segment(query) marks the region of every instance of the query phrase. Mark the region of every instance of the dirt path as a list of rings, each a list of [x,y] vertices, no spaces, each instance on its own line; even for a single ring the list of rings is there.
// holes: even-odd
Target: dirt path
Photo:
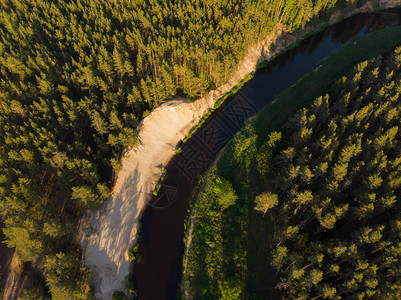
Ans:
[[[139,141],[134,148],[126,152],[121,162],[122,168],[118,175],[117,180],[110,198],[99,211],[93,212],[92,217],[82,221],[82,230],[79,238],[83,251],[83,260],[93,271],[92,283],[95,287],[96,298],[109,300],[115,290],[126,291],[125,278],[129,273],[130,262],[127,253],[134,243],[137,229],[138,220],[147,200],[151,194],[155,185],[162,172],[161,167],[166,165],[175,152],[175,146],[213,105],[215,100],[227,92],[244,77],[255,70],[258,62],[272,58],[299,39],[305,36],[312,28],[301,30],[297,35],[281,34],[283,27],[277,26],[273,33],[257,46],[250,49],[248,53],[228,83],[211,92],[205,97],[192,103],[184,99],[172,100],[156,109],[141,123],[139,130]],[[370,3],[357,10],[346,14],[338,13],[333,15],[329,23],[334,24],[342,17],[346,17],[361,12],[373,11],[373,5]],[[383,3],[383,8],[396,6],[397,1]],[[269,52],[268,47],[274,43],[274,52]]]

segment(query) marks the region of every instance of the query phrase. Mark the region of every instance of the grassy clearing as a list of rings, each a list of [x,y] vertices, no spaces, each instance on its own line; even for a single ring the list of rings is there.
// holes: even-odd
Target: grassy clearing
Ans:
[[[214,295],[238,295],[242,293],[244,279],[246,274],[243,273],[246,260],[246,245],[243,239],[247,225],[244,221],[246,218],[247,211],[243,209],[242,200],[238,197],[228,181],[220,179],[215,172],[212,172],[195,208],[197,212],[189,255],[190,259],[188,262],[187,269],[184,279],[187,284],[187,291],[197,299],[214,299]],[[197,257],[196,261],[190,258]]]
[[[301,108],[306,106],[317,97],[326,92],[330,84],[348,72],[359,62],[388,53],[401,43],[401,27],[394,27],[368,34],[351,42],[329,58],[321,62],[316,69],[298,80],[296,84],[279,94],[272,103],[262,110],[251,124],[246,125],[229,143],[211,175],[206,179],[206,184],[195,206],[197,213],[195,220],[191,246],[188,252],[188,265],[184,277],[187,291],[192,298],[214,299],[230,290],[235,294],[225,296],[234,298],[239,295],[245,299],[280,299],[280,295],[275,286],[275,273],[270,265],[271,253],[270,247],[273,233],[271,222],[268,217],[263,219],[255,213],[253,209],[255,196],[266,188],[256,174],[255,157],[258,152],[258,145],[265,141],[271,131],[277,130]],[[222,189],[219,185],[221,180],[230,186],[237,198],[235,204],[224,210],[218,207],[219,197],[216,193]]]

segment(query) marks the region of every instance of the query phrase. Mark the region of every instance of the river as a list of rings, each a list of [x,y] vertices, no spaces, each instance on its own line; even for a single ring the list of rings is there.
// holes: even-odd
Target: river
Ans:
[[[279,93],[303,75],[314,69],[319,62],[333,53],[353,38],[382,28],[401,24],[401,10],[388,10],[378,13],[372,13],[356,15],[305,39],[294,49],[286,52],[272,61],[264,68],[258,71],[253,79],[246,83],[242,89],[230,98],[217,110],[213,113],[196,133],[182,147],[182,152],[174,157],[166,168],[166,175],[157,197],[153,198],[144,211],[141,221],[142,226],[140,243],[136,262],[133,267],[133,277],[134,287],[140,299],[175,299],[182,274],[182,261],[184,250],[183,238],[184,234],[184,223],[190,203],[191,194],[200,177],[212,163],[219,152],[242,127],[246,119],[252,116],[265,106]]]

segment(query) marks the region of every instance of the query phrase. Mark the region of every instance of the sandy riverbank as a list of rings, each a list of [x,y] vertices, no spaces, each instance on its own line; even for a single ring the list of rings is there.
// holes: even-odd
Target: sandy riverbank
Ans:
[[[162,172],[161,166],[166,164],[174,154],[176,145],[200,119],[209,108],[213,107],[214,101],[227,92],[244,77],[255,70],[258,63],[263,60],[270,59],[308,33],[311,29],[306,28],[295,35],[282,34],[283,27],[277,26],[273,33],[257,46],[250,49],[247,55],[229,82],[215,91],[210,92],[207,96],[192,103],[184,99],[172,100],[156,109],[141,123],[139,130],[139,141],[132,149],[127,150],[121,162],[122,168],[118,175],[111,197],[100,210],[93,213],[91,218],[83,221],[82,232],[80,239],[83,250],[83,260],[93,271],[92,283],[94,284],[97,299],[111,299],[112,293],[116,290],[125,290],[125,278],[129,273],[130,262],[127,253],[134,242],[137,229],[138,220],[147,200],[150,196],[156,183]],[[367,12],[373,10],[374,6],[369,3],[359,9],[346,14],[340,13],[333,14],[329,23],[334,24],[341,18],[361,12]],[[383,8],[397,6],[397,1],[384,3]],[[269,52],[269,46],[274,44],[275,51]]]
[[[107,202],[102,209],[94,213],[91,221],[84,230],[81,240],[81,244],[84,250],[84,261],[93,271],[93,280],[96,290],[96,297],[100,299],[111,299],[112,293],[116,290],[125,290],[125,278],[129,273],[128,251],[133,244],[136,235],[138,220],[148,198],[152,194],[155,184],[161,175],[161,166],[166,164],[174,154],[176,145],[200,119],[206,111],[214,102],[210,99],[203,99],[192,103],[184,99],[176,99],[167,103],[156,109],[142,122],[139,132],[139,141],[132,149],[127,151],[122,159],[122,168],[118,175],[111,198]]]

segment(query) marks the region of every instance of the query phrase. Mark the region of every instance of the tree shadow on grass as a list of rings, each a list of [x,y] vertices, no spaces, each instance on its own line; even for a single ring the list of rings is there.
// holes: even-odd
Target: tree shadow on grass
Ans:
[[[272,222],[267,214],[263,219],[261,214],[253,211],[250,214],[247,245],[247,270],[246,289],[250,299],[281,299],[280,293],[276,286],[276,273],[274,269],[271,265],[272,253],[271,249],[273,234]]]

